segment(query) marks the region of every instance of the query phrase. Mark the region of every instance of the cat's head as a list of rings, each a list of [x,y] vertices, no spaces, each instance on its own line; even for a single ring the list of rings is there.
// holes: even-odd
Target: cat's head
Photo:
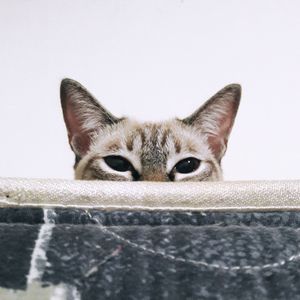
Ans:
[[[61,101],[70,145],[76,158],[75,167],[75,179],[129,181],[137,180],[144,181],[214,181],[222,179],[221,160],[225,153],[228,140],[240,102],[241,88],[238,84],[228,85],[216,94],[190,116],[182,120],[177,119],[156,123],[142,123],[126,118],[117,118],[109,112],[82,86],[76,81],[69,79],[64,79],[61,84]]]

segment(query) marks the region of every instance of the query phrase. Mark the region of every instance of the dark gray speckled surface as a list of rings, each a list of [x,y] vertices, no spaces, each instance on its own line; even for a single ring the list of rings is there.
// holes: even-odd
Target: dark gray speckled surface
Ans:
[[[138,212],[111,212],[62,209],[50,210],[28,209],[0,209],[0,299],[40,299],[83,299],[210,299],[300,299],[300,249],[299,244],[300,212],[244,213]],[[9,289],[15,290],[13,298]]]

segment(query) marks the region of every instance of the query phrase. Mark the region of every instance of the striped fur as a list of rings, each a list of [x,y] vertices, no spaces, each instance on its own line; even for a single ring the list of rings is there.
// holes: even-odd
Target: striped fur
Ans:
[[[227,142],[239,104],[240,96],[240,85],[230,85],[226,87],[205,103],[202,107],[189,117],[183,120],[176,119],[158,123],[140,123],[127,118],[118,119],[103,108],[91,94],[78,83],[69,79],[64,79],[61,86],[61,97],[64,116],[69,138],[70,145],[76,156],[75,171],[75,178],[89,180],[107,180],[128,181],[137,180],[130,171],[120,172],[112,169],[105,163],[104,158],[111,155],[122,156],[130,162],[138,174],[138,180],[151,181],[211,181],[222,180],[221,160],[226,150]],[[191,157],[201,160],[199,168],[188,174],[177,173],[174,167],[179,161]]]

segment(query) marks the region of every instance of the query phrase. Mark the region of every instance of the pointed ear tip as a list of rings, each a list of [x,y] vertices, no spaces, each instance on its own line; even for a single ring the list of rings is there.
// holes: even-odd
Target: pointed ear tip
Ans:
[[[65,78],[61,80],[61,88],[64,88],[70,86],[75,86],[80,84],[76,81],[72,79],[68,78]]]
[[[226,86],[225,85],[224,91],[233,93],[235,96],[235,100],[240,100],[242,91],[242,89],[241,85],[237,83],[232,83],[234,84],[230,84]]]
[[[74,81],[72,79],[68,78],[65,78],[61,80],[60,89],[60,94],[61,102],[63,106],[64,107],[67,97],[68,92],[70,89],[70,88],[74,86]]]
[[[60,89],[60,93],[61,99],[64,99],[69,92],[74,89],[82,88],[81,84],[75,80],[69,78],[65,78],[61,80]]]
[[[227,89],[228,89],[238,93],[241,93],[242,88],[240,84],[237,83],[233,83],[228,85],[224,88]]]
[[[223,88],[227,90],[241,91],[242,88],[240,84],[236,83],[231,83],[233,84],[230,84],[224,87],[226,88]]]

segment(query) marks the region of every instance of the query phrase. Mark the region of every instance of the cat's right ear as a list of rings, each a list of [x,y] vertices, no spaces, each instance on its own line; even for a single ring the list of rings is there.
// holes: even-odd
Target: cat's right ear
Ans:
[[[63,79],[61,83],[60,92],[61,102],[64,119],[68,133],[69,143],[76,156],[77,160],[84,156],[89,149],[93,136],[100,129],[104,127],[118,122],[120,120],[115,117],[104,108],[100,104],[81,84],[71,79]]]
[[[229,136],[235,120],[240,101],[241,93],[241,86],[238,84],[232,84],[225,87],[212,97],[208,101],[189,117],[182,120],[185,124],[192,126],[196,128],[206,135],[209,146],[212,152],[218,161],[220,161],[225,153]]]

